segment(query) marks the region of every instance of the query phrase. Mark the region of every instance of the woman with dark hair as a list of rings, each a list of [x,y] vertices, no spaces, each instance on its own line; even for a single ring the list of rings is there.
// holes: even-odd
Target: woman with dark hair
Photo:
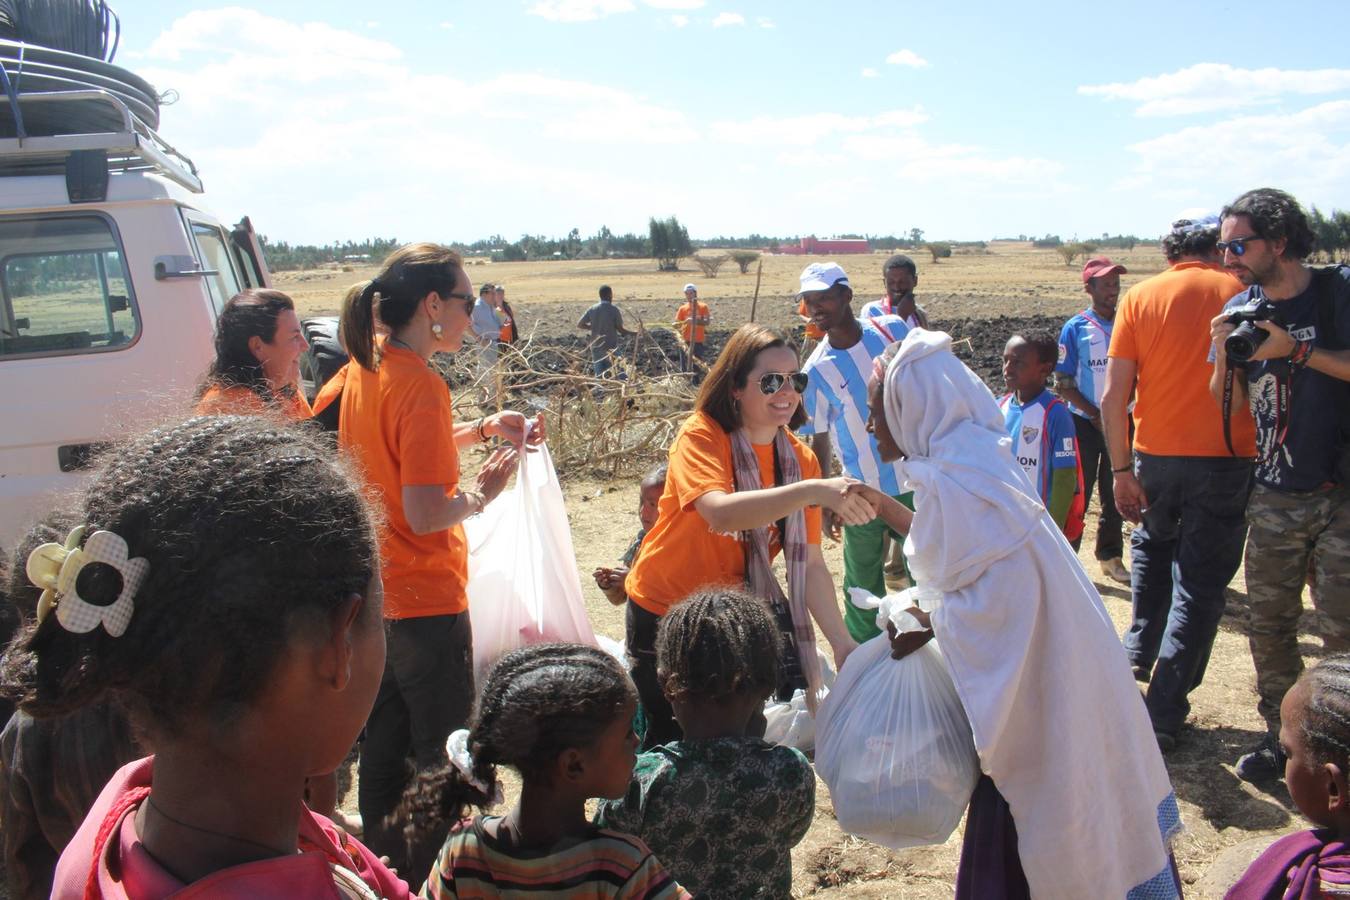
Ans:
[[[460,349],[475,299],[458,253],[437,244],[422,243],[400,247],[387,258],[379,274],[360,291],[349,294],[341,316],[341,338],[351,357],[341,380],[338,445],[354,455],[382,506],[381,554],[389,657],[362,745],[359,769],[359,804],[368,843],[403,872],[427,872],[445,833],[424,835],[421,850],[410,850],[386,820],[399,803],[409,779],[407,760],[424,770],[444,764],[446,736],[467,722],[474,697],[471,630],[466,592],[468,552],[462,522],[500,494],[515,467],[518,446],[543,440],[542,421],[532,431],[522,414],[506,410],[468,423],[455,423],[447,384],[429,363],[434,353]],[[459,448],[494,438],[507,443],[487,458],[472,489],[461,489]],[[376,340],[376,318],[389,332]]]
[[[313,414],[300,388],[299,359],[308,346],[291,298],[281,291],[249,288],[227,300],[217,321],[215,339],[216,357],[199,387],[196,411],[200,414],[253,414],[273,412],[295,419],[307,419]]]
[[[790,696],[793,689],[804,687],[812,710],[821,681],[811,618],[816,619],[839,665],[855,647],[835,600],[835,587],[820,550],[821,506],[829,507],[848,525],[861,525],[875,518],[872,506],[855,494],[851,482],[843,478],[820,480],[821,468],[812,450],[791,433],[805,418],[800,399],[807,377],[798,370],[797,350],[779,335],[759,325],[746,324],[733,334],[702,386],[693,415],[685,421],[670,450],[666,484],[658,506],[658,516],[628,577],[627,645],[632,661],[632,674],[649,721],[644,749],[661,745],[682,736],[658,681],[655,657],[656,626],[665,613],[704,585],[743,585],[770,606],[785,637],[778,695]],[[782,550],[787,558],[788,591],[785,595],[771,569],[772,559]]]

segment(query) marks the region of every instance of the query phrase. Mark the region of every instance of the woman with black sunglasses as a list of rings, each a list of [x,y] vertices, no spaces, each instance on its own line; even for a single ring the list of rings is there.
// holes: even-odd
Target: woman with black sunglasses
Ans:
[[[654,524],[628,577],[627,642],[633,677],[649,721],[643,748],[652,748],[682,737],[658,682],[654,646],[660,617],[700,587],[718,584],[744,586],[771,606],[784,635],[784,652],[780,661],[779,696],[785,698],[796,688],[806,688],[807,703],[813,710],[821,683],[811,618],[819,625],[839,666],[856,645],[848,633],[836,600],[835,585],[820,550],[821,506],[828,507],[850,526],[872,521],[876,510],[854,492],[853,483],[843,478],[820,480],[821,468],[812,450],[791,433],[806,420],[800,399],[807,377],[798,370],[797,350],[778,335],[762,326],[747,324],[731,337],[702,386],[694,412],[684,423],[669,452],[669,471]],[[770,564],[780,551],[787,560],[788,590],[779,585]]]
[[[410,850],[400,830],[390,828],[386,818],[398,806],[408,781],[407,759],[423,770],[444,765],[446,737],[467,722],[474,696],[472,638],[466,593],[468,552],[462,522],[500,494],[515,467],[518,448],[526,442],[528,425],[522,413],[502,412],[468,423],[454,423],[449,386],[429,363],[435,352],[460,350],[475,298],[458,254],[444,246],[426,243],[403,246],[390,255],[379,274],[360,291],[349,294],[342,313],[341,334],[351,359],[342,374],[338,445],[352,453],[385,514],[380,536],[388,658],[360,752],[359,801],[367,845],[415,878],[428,871],[445,834],[427,834]],[[459,448],[498,437],[507,444],[489,455],[470,490],[460,488]],[[528,435],[530,444],[543,440],[542,422]],[[376,319],[389,333],[377,340]]]

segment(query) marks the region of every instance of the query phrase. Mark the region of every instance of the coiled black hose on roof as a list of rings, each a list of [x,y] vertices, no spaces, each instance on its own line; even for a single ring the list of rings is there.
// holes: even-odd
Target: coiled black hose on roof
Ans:
[[[120,39],[120,20],[104,0],[0,0],[0,37],[81,55],[105,62],[113,61]]]

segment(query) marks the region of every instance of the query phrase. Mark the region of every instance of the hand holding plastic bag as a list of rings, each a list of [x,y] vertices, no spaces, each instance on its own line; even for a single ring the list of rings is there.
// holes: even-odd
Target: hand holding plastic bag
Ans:
[[[464,522],[470,553],[467,591],[473,635],[475,671],[480,681],[492,663],[507,651],[532,644],[563,641],[596,645],[596,639],[586,613],[563,495],[546,445],[537,451],[521,454],[515,487],[503,493],[480,514]]]
[[[936,641],[930,641],[898,662],[892,659],[890,639],[883,635],[869,640],[851,655],[839,673],[834,687],[820,708],[817,724],[816,769],[829,787],[837,820],[844,830],[895,849],[944,842],[955,829],[967,807],[980,772],[969,723]],[[893,624],[900,633],[923,629],[917,620],[904,610],[925,600],[908,591],[879,601],[869,595],[863,603],[855,593],[854,604],[878,607],[878,625]]]

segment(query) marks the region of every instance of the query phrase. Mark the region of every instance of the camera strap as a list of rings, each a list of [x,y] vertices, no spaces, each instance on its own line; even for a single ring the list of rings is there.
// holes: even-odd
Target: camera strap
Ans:
[[[1286,440],[1289,424],[1292,372],[1287,371],[1283,374],[1274,373],[1276,386],[1275,409],[1276,420],[1275,427],[1275,438],[1270,451],[1272,455],[1279,452]],[[1236,378],[1241,367],[1230,363],[1226,369],[1222,394],[1222,414],[1224,439],[1231,456],[1237,457],[1231,435],[1231,424],[1232,404]]]
[[[1231,416],[1234,387],[1238,367],[1230,362],[1226,367],[1222,395],[1222,420],[1224,440],[1231,456],[1237,457],[1233,444],[1231,432]]]

